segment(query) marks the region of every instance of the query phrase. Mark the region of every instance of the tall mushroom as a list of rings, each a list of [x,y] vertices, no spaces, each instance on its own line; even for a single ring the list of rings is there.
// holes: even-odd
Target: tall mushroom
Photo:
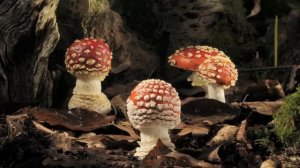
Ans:
[[[141,159],[148,154],[151,149],[156,145],[158,138],[167,146],[174,151],[175,145],[171,141],[169,135],[168,130],[173,128],[180,123],[181,105],[180,100],[176,91],[170,84],[164,81],[156,79],[148,79],[150,80],[145,80],[140,83],[132,90],[131,94],[127,100],[127,111],[129,119],[134,128],[140,130],[141,141],[137,143],[141,146],[136,149],[135,155]]]
[[[73,91],[73,95],[70,100],[68,106],[69,109],[77,108],[81,108],[97,112],[103,114],[108,113],[111,109],[111,104],[107,97],[101,91],[101,81],[103,81],[108,74],[111,67],[112,52],[107,44],[101,39],[85,38],[80,40],[76,40],[67,50],[65,57],[65,62],[67,71],[76,77],[76,85]]]
[[[218,49],[207,46],[189,46],[189,47],[178,50],[173,54],[169,58],[169,63],[173,66],[186,70],[193,71],[192,75],[187,79],[191,81],[193,86],[205,86],[206,92],[206,97],[218,100],[225,103],[225,97],[224,88],[229,88],[230,86],[234,86],[238,76],[237,70],[232,62],[229,57],[224,54],[224,52],[218,50]]]

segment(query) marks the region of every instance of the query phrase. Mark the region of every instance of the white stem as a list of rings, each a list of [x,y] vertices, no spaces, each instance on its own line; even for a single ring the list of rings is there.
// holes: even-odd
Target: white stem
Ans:
[[[203,86],[207,85],[207,82],[203,81],[197,74],[196,72],[193,72],[188,78],[187,80],[192,82],[191,85],[194,86]]]
[[[79,94],[96,95],[102,94],[101,93],[101,89],[102,89],[101,85],[101,81],[98,79],[83,79],[77,78],[76,83],[76,85],[73,91],[74,94],[78,93]]]
[[[76,85],[73,91],[73,95],[70,100],[68,106],[69,109],[78,108],[86,109],[88,110],[97,112],[103,114],[107,114],[111,109],[111,104],[108,98],[101,91],[101,81],[98,79],[87,79],[77,78],[76,83]]]
[[[189,79],[187,80],[192,82],[192,86],[201,86],[205,89],[206,93],[206,96],[204,97],[208,98],[218,100],[224,103],[225,103],[225,97],[224,88],[222,86],[214,84],[210,84],[202,80],[196,73],[197,72],[193,72],[188,78]]]
[[[209,84],[207,87],[207,98],[218,100],[224,103],[225,103],[225,98],[224,87],[220,86],[221,85]]]
[[[157,144],[157,140],[160,139],[163,143],[163,144],[167,146],[172,150],[176,149],[175,148],[175,146],[171,141],[170,136],[169,138],[168,128],[161,126],[152,126],[154,127],[144,128],[140,128],[140,135],[141,141],[138,142],[140,146],[136,149],[136,153],[133,155],[139,157],[139,159],[143,159],[149,152],[149,151],[153,149],[153,147]]]

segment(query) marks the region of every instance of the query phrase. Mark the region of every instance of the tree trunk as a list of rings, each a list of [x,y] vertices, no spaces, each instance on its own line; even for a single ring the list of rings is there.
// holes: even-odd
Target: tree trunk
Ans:
[[[48,59],[56,46],[59,39],[59,35],[55,13],[59,0],[2,0],[0,10],[0,64],[0,104],[12,103],[17,105],[38,104],[47,106],[51,105],[52,83],[51,75],[48,69]]]

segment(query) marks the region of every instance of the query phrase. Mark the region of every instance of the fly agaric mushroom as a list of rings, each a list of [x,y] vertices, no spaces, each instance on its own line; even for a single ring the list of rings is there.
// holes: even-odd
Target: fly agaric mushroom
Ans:
[[[225,97],[224,88],[229,88],[230,86],[234,86],[238,76],[237,70],[232,62],[229,57],[224,54],[224,52],[218,50],[218,49],[207,46],[189,46],[189,47],[178,50],[174,54],[169,57],[169,63],[173,66],[186,70],[189,70],[193,72],[191,76],[187,79],[192,82],[192,86],[206,86],[206,93],[207,91],[206,97],[218,100],[225,103]]]
[[[174,88],[168,83],[162,80],[154,79],[148,79],[150,80],[145,80],[140,83],[132,90],[131,94],[127,100],[127,111],[129,119],[134,128],[140,130],[140,135],[141,141],[137,143],[141,146],[136,149],[135,155],[141,159],[145,157],[149,152],[156,144],[158,139],[159,139],[167,146],[174,151],[175,145],[171,141],[169,135],[168,130],[173,128],[180,123],[181,103],[178,94]]]
[[[68,106],[69,109],[77,108],[81,108],[97,112],[103,114],[108,113],[111,109],[111,104],[107,97],[101,91],[101,81],[103,81],[108,74],[111,67],[112,52],[107,44],[101,39],[85,38],[81,40],[76,40],[67,50],[65,57],[66,70],[77,78],[75,87],[73,91],[73,95],[70,100]]]

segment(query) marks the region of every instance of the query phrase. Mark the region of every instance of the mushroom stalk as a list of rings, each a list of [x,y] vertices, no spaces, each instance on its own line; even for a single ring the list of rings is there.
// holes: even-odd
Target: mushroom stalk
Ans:
[[[220,85],[214,84],[208,84],[208,83],[203,81],[194,71],[188,78],[189,79],[187,80],[192,82],[192,86],[201,86],[205,89],[206,95],[205,97],[210,99],[214,99],[222,102],[225,103],[225,96],[224,87]]]
[[[73,95],[70,100],[68,106],[69,109],[78,108],[82,108],[97,112],[103,114],[104,114],[108,113],[111,109],[110,102],[106,96],[101,91],[101,80],[97,79],[87,78],[77,78],[76,83],[76,85],[73,91]]]
[[[172,143],[168,132],[169,128],[157,125],[157,126],[150,127],[144,128],[140,128],[140,135],[141,141],[138,142],[140,146],[136,149],[136,153],[133,155],[143,159],[149,152],[149,151],[153,149],[157,143],[158,139],[160,139],[163,143],[165,145],[171,149],[172,150],[176,149],[175,148],[175,145]]]
[[[217,100],[222,102],[225,103],[225,98],[224,87],[219,85],[212,84],[208,84],[207,87],[206,97],[208,98]]]
[[[87,78],[87,79],[82,78],[77,78],[76,83],[76,85],[73,91],[73,94],[77,94],[92,95],[97,95],[101,94],[101,89],[102,89],[101,85],[101,81],[98,79],[91,79]]]

